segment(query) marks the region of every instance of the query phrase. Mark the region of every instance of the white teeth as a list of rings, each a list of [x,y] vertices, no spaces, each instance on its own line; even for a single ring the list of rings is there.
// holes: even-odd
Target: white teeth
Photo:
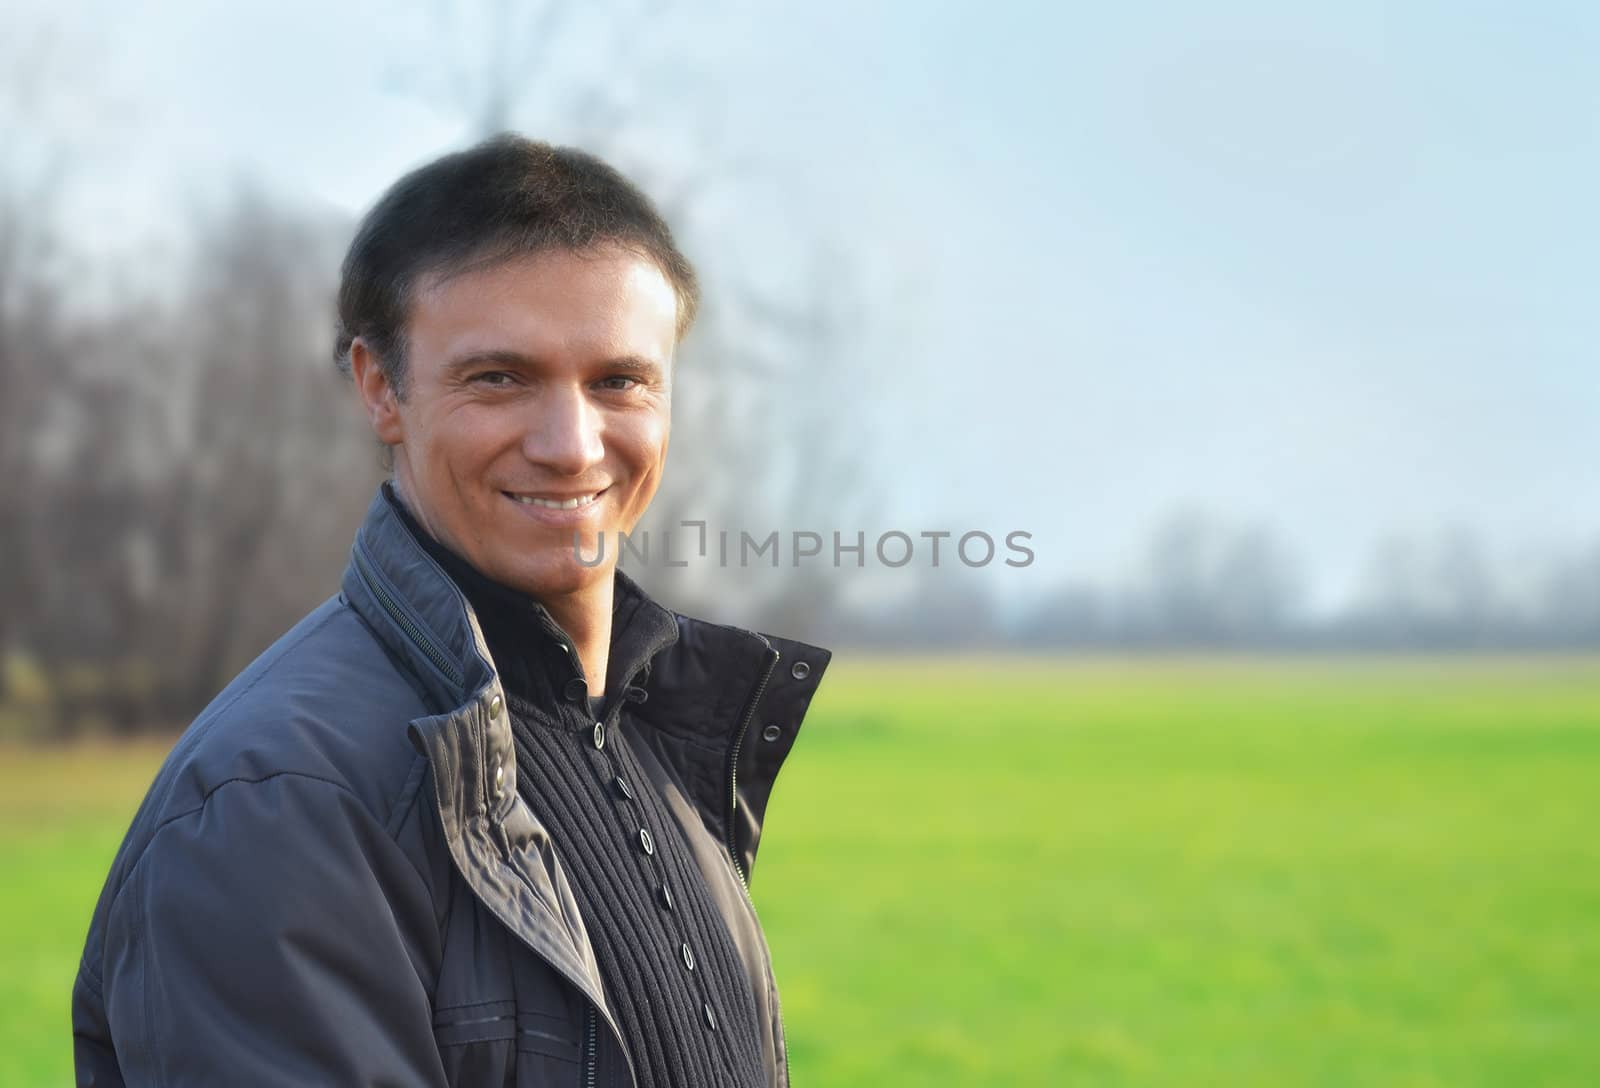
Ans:
[[[592,493],[587,495],[565,500],[552,500],[529,496],[511,495],[514,500],[525,505],[534,505],[552,509],[570,510],[587,505],[595,500],[598,493]]]

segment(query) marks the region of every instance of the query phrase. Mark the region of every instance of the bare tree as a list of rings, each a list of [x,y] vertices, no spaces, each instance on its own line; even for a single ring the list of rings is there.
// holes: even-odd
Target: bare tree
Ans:
[[[1477,537],[1463,526],[1427,537],[1390,533],[1375,545],[1356,595],[1343,620],[1344,628],[1358,640],[1377,645],[1459,648],[1485,644],[1509,634],[1498,585]]]
[[[1136,591],[1132,607],[1144,637],[1161,644],[1236,645],[1272,643],[1285,636],[1299,602],[1299,584],[1294,565],[1286,550],[1264,526],[1234,528],[1192,509],[1174,514],[1157,528],[1147,557],[1144,582]]]
[[[311,221],[244,189],[226,210],[199,224],[187,278],[166,307],[126,298],[99,316],[78,315],[52,354],[29,345],[25,373],[49,373],[51,391],[32,434],[30,487],[39,496],[17,538],[27,551],[18,567],[25,641],[49,677],[57,711],[54,732],[69,732],[91,718],[121,730],[176,724],[194,713],[236,670],[333,587],[361,511],[377,479],[377,460],[328,361],[334,270],[349,224]]]
[[[49,118],[59,102],[59,89],[48,78],[51,62],[60,53],[62,38],[49,24],[27,28],[15,27],[0,43],[0,144],[7,149],[0,166],[0,700],[5,700],[9,656],[20,648],[23,630],[39,612],[34,583],[40,556],[39,514],[47,498],[42,481],[46,422],[63,386],[59,379],[70,354],[63,310],[64,289],[60,276],[63,251],[55,228],[56,199],[69,166],[65,147],[41,137],[41,120]]]
[[[1558,645],[1600,646],[1600,536],[1550,563],[1537,577],[1538,590],[1534,603],[1534,626],[1546,642]]]
[[[147,527],[160,567],[162,623],[178,651],[165,685],[173,707],[195,707],[333,585],[349,544],[349,535],[377,478],[375,455],[362,439],[328,359],[337,250],[348,227],[291,215],[260,194],[244,188],[221,216],[201,226],[173,354],[179,369],[171,388],[178,439],[167,490],[152,507]]]

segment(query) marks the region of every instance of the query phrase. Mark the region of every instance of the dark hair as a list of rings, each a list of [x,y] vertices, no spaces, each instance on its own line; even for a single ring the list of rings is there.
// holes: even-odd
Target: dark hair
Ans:
[[[404,397],[406,383],[405,326],[412,293],[422,278],[557,248],[581,250],[612,242],[655,262],[677,295],[677,335],[681,339],[693,321],[700,294],[695,273],[650,200],[618,171],[591,154],[572,148],[558,147],[506,133],[429,163],[397,180],[362,220],[342,264],[335,356],[340,371],[350,374],[350,347],[357,336],[371,345],[397,394]]]

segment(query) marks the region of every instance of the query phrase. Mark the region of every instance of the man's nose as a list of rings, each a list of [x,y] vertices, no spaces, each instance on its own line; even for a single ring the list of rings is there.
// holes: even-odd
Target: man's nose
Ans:
[[[524,456],[531,462],[543,465],[562,475],[579,476],[600,462],[604,456],[601,413],[581,388],[568,386],[546,390],[546,395],[538,398],[535,410],[530,413],[523,443]]]

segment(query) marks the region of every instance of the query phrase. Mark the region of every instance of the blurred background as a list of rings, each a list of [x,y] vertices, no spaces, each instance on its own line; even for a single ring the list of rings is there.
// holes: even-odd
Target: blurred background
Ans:
[[[755,892],[774,949],[799,1084],[1593,1083],[1600,1079],[1600,947],[1591,920],[1600,903],[1600,368],[1595,352],[1600,173],[1600,17],[1589,4],[1152,5],[520,2],[50,4],[12,0],[0,26],[0,867],[9,874],[0,913],[0,1081],[59,1084],[71,1074],[65,1000],[92,902],[129,817],[177,731],[249,660],[332,590],[380,472],[378,451],[331,359],[337,265],[361,213],[405,170],[506,128],[601,153],[656,197],[706,282],[703,314],[680,356],[667,480],[644,527],[687,555],[684,520],[782,545],[780,565],[646,564],[634,574],[677,609],[832,646],[838,656],[776,797]],[[794,565],[793,533],[816,533],[821,553]]]

